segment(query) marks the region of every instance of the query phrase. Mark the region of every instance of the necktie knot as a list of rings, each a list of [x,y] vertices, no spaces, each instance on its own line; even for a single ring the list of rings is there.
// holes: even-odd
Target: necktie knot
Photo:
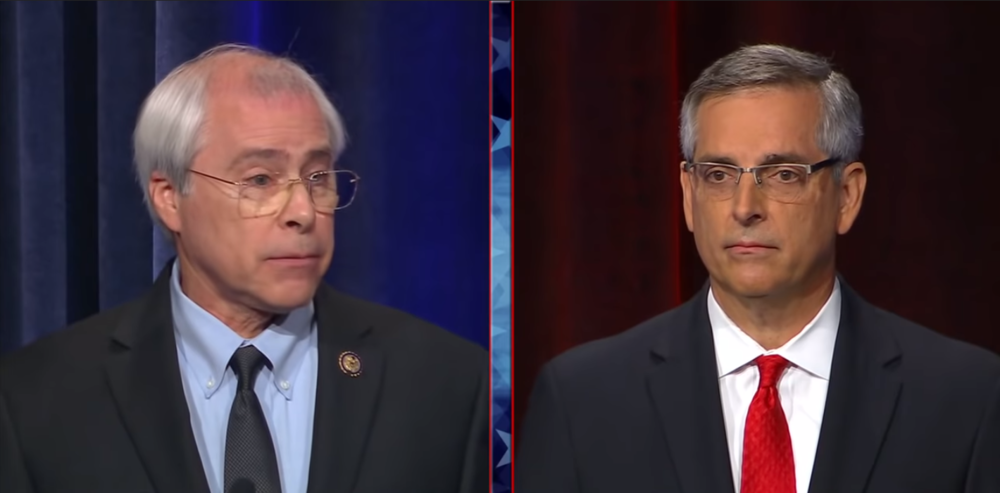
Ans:
[[[769,355],[767,356],[761,356],[756,359],[756,363],[758,367],[760,375],[760,382],[759,387],[764,388],[775,387],[782,373],[789,364],[787,360],[780,356],[776,355]]]
[[[231,358],[230,364],[237,376],[240,390],[248,390],[252,389],[256,378],[262,367],[266,365],[270,366],[270,362],[265,355],[252,345],[247,345],[238,349]]]

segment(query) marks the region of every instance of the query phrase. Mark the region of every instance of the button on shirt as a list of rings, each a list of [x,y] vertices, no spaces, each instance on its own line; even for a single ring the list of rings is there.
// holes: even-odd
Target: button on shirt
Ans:
[[[181,374],[191,418],[191,424],[210,488],[213,493],[223,493],[226,435],[229,417],[237,387],[237,376],[227,365],[234,352],[243,345],[252,344],[265,355],[272,364],[272,369],[264,367],[255,382],[255,387],[275,445],[283,492],[306,492],[311,452],[318,354],[313,304],[303,307],[276,320],[253,340],[245,340],[212,315],[191,301],[180,289],[178,263],[174,262],[171,280],[171,303]]]
[[[803,493],[808,491],[825,406],[835,343],[840,319],[841,301],[839,279],[829,299],[813,320],[798,334],[783,346],[774,350],[767,351],[738,327],[723,311],[710,290],[708,298],[708,311],[714,340],[724,418],[736,493],[740,490],[744,429],[749,407],[759,384],[759,372],[753,361],[760,355],[779,355],[791,362],[778,383],[779,398],[787,420],[792,443],[797,491]]]

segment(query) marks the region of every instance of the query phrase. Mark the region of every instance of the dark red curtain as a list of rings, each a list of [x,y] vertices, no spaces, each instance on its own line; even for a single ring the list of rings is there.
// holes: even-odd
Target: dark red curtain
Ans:
[[[1000,352],[998,315],[1000,266],[1000,178],[998,65],[1000,4],[994,3],[913,3],[699,2],[665,3],[518,2],[515,14],[515,228],[514,391],[515,425],[524,411],[540,365],[564,350],[590,340],[616,334],[687,299],[704,284],[706,274],[682,219],[677,171],[680,155],[677,134],[679,104],[687,87],[708,64],[742,45],[771,41],[826,55],[849,77],[863,101],[866,136],[863,154],[870,178],[860,218],[838,247],[839,268],[850,284],[872,303],[941,332]]]

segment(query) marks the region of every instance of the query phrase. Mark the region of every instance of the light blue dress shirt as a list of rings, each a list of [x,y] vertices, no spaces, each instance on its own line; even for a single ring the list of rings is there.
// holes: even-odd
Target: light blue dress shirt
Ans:
[[[223,493],[226,434],[230,411],[237,388],[237,376],[227,365],[233,353],[243,345],[252,344],[266,356],[272,365],[273,371],[264,366],[256,380],[255,388],[269,426],[276,451],[283,493],[306,492],[311,453],[318,361],[317,333],[312,303],[294,311],[274,323],[252,340],[245,340],[186,296],[180,288],[178,262],[175,261],[171,278],[171,303],[181,374],[191,418],[191,424],[211,491],[215,493]]]

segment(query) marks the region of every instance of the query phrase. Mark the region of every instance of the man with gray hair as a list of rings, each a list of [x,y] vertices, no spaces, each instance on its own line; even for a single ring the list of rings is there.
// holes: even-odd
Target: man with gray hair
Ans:
[[[860,100],[846,78],[819,57],[782,46],[760,45],[742,48],[710,65],[691,86],[683,103],[680,131],[684,160],[679,167],[685,220],[711,279],[692,300],[621,334],[577,347],[549,362],[539,376],[518,439],[515,482],[518,493],[647,492],[722,493],[999,492],[1000,488],[1000,360],[996,354],[948,338],[868,304],[835,270],[835,238],[849,231],[860,210],[866,183],[866,168],[859,160],[862,132]]]
[[[334,167],[346,141],[343,121],[316,81],[293,61],[247,46],[224,44],[178,67],[156,86],[143,105],[134,134],[136,172],[152,216],[173,241],[177,254],[144,297],[87,319],[4,358],[0,365],[0,492],[35,492],[387,492],[420,491],[477,493],[489,490],[489,363],[485,349],[412,316],[339,293],[321,282],[332,257],[334,216],[352,203],[360,179],[355,173]]]

